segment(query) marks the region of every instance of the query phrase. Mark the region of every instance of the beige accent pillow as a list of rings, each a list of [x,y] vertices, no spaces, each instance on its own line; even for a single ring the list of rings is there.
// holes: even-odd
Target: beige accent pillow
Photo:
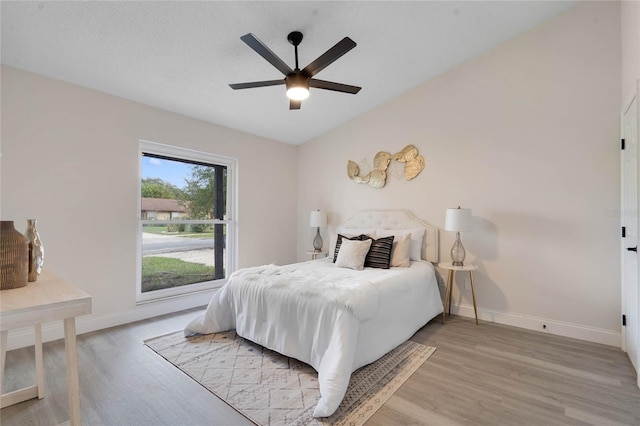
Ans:
[[[379,238],[391,235],[394,235],[394,240],[400,239],[409,233],[411,239],[410,260],[415,261],[421,261],[421,253],[425,232],[425,228],[416,228],[418,229],[404,230],[398,230],[380,229],[376,230],[376,238]]]
[[[407,234],[397,240],[394,238],[391,255],[390,267],[410,267],[411,234]]]
[[[338,254],[336,261],[336,266],[358,270],[363,270],[365,259],[373,240],[368,239],[363,241],[343,239]]]

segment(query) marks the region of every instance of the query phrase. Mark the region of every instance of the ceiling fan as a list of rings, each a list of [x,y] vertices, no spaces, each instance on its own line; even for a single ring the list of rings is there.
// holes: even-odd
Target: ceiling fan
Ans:
[[[346,93],[355,94],[362,88],[359,87],[312,78],[319,72],[338,59],[356,46],[355,42],[347,36],[300,71],[298,63],[298,46],[303,38],[303,33],[295,31],[287,35],[288,40],[295,48],[295,69],[292,69],[273,52],[252,33],[243,35],[240,39],[285,75],[285,79],[232,84],[228,85],[234,90],[269,86],[285,84],[287,89],[287,96],[290,100],[290,110],[300,109],[302,100],[308,97],[310,87]]]

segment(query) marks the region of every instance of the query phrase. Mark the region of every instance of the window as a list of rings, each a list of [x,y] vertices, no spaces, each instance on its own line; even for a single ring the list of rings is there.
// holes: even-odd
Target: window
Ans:
[[[143,302],[220,287],[235,268],[236,259],[235,218],[235,160],[210,154],[144,141],[140,141],[140,155],[139,228],[139,241],[137,301]]]

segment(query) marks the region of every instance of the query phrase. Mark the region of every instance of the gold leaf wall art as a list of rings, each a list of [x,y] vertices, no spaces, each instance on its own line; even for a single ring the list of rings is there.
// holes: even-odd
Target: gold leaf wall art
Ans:
[[[355,162],[348,160],[347,167],[347,173],[349,178],[358,183],[366,183],[375,188],[381,188],[385,186],[387,177],[387,170],[391,161],[395,161],[400,163],[404,163],[404,176],[407,181],[411,180],[418,176],[425,166],[425,161],[423,156],[419,155],[416,147],[412,145],[408,145],[398,153],[391,155],[390,153],[383,151],[378,152],[374,158],[374,166],[372,171],[360,177],[360,169]]]

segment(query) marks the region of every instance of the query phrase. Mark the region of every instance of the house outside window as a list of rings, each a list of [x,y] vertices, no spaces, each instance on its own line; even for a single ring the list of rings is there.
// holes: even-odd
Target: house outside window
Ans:
[[[141,215],[142,219],[174,220],[179,219],[189,219],[189,213],[186,206],[178,199],[171,199],[146,197],[142,193],[141,204]]]
[[[140,141],[140,183],[138,217],[138,261],[137,302],[141,303],[220,287],[235,269],[237,256],[236,247],[235,190],[236,160],[211,154],[145,141]]]

